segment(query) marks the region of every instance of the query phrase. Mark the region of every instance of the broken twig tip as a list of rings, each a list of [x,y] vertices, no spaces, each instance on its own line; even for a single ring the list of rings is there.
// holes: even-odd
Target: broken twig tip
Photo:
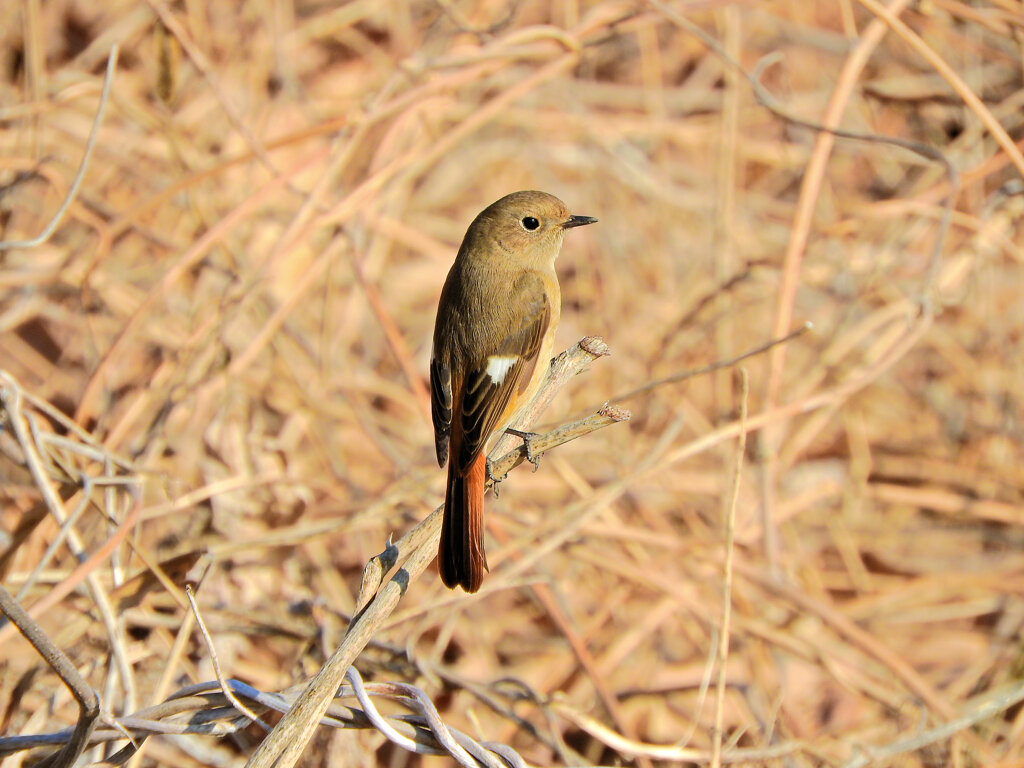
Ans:
[[[586,336],[581,339],[579,343],[579,347],[590,354],[599,357],[608,356],[611,354],[610,349],[606,342],[599,336]]]
[[[616,405],[606,403],[598,411],[599,414],[617,422],[621,422],[630,420],[632,415],[629,410]]]

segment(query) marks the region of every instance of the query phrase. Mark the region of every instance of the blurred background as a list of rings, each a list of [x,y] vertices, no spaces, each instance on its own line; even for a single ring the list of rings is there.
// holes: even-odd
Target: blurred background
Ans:
[[[890,2],[891,24],[874,2],[364,1],[103,2],[9,0],[0,12],[0,239],[20,242],[42,233],[73,185],[95,119],[112,44],[121,51],[87,172],[67,212],[46,242],[0,251],[0,366],[18,382],[70,525],[47,515],[6,418],[0,534],[2,583],[28,607],[53,596],[37,620],[100,693],[107,712],[124,716],[214,672],[180,593],[183,574],[202,552],[210,560],[197,596],[225,674],[267,691],[305,682],[342,638],[365,562],[442,502],[444,479],[434,460],[425,378],[438,293],[466,227],[481,208],[514,189],[543,189],[601,223],[572,232],[557,263],[564,298],[558,348],[601,335],[613,352],[559,394],[538,430],[619,403],[634,417],[550,453],[534,475],[520,467],[487,503],[489,575],[477,596],[446,591],[431,566],[356,664],[367,679],[414,682],[431,697],[450,726],[516,748],[532,764],[669,764],[642,745],[671,744],[707,753],[719,703],[726,744],[759,765],[834,765],[974,712],[1024,677],[1024,50],[1024,6],[1016,0]],[[20,635],[0,632],[0,733],[50,733],[74,722],[77,710],[57,679]],[[874,765],[1013,765],[1024,759],[1024,712],[1004,701],[975,727],[880,755]],[[135,765],[242,765],[262,735],[254,727],[234,737],[150,738]],[[322,732],[305,753],[303,765],[442,765],[391,747],[377,731]],[[721,630],[726,524],[738,467],[725,691],[716,697],[713,655]],[[811,321],[814,329],[745,362],[748,439],[739,451],[743,382],[737,367],[666,384],[663,380],[752,350]],[[804,120],[919,143],[933,153],[816,133],[761,105],[745,74],[754,72],[777,109]],[[125,523],[126,537],[91,566],[89,589],[56,590]],[[142,488],[136,507],[111,477]]]

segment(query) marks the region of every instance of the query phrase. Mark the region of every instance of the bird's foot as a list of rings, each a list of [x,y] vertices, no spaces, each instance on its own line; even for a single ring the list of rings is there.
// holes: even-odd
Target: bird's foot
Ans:
[[[507,472],[500,477],[494,476],[492,469],[493,465],[489,457],[486,461],[486,475],[492,484],[492,491],[496,499],[499,495],[499,484],[505,480],[508,476]]]
[[[535,455],[533,452],[532,440],[541,437],[539,433],[518,430],[507,427],[506,432],[522,439],[524,445],[526,460],[530,462],[533,466],[533,471],[536,472],[539,467],[540,457]]]

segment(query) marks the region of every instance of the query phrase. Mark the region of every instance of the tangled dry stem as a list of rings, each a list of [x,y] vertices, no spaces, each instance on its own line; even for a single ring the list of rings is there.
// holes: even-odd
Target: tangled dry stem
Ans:
[[[1021,695],[1024,471],[1022,340],[1022,16],[1016,4],[842,0],[836,3],[494,2],[192,4],[8,2],[0,13],[0,204],[0,365],[8,374],[0,436],[0,577],[38,631],[35,650],[10,624],[0,628],[0,730],[7,746],[61,765],[92,744],[78,759],[164,765],[241,764],[275,744],[228,705],[225,688],[273,728],[326,659],[385,605],[355,662],[383,719],[372,724],[366,703],[329,702],[326,717],[359,732],[318,731],[302,755],[311,762],[400,763],[383,723],[420,746],[447,738],[419,699],[429,697],[443,723],[542,764],[746,761],[757,765],[1011,764],[1024,758]],[[439,499],[423,380],[436,295],[465,225],[486,203],[515,188],[546,188],[602,222],[568,242],[561,260],[563,339],[599,329],[616,354],[561,390],[551,422],[582,430],[601,403],[629,401],[630,427],[597,431],[548,454],[538,474],[514,473],[487,521],[493,571],[479,596],[450,595],[429,571],[429,518]],[[810,320],[815,329],[748,360],[748,395],[725,366]],[[367,559],[393,531],[408,532],[364,573]],[[184,592],[192,584],[210,641],[204,641]],[[731,568],[724,521],[735,508]],[[455,733],[466,755],[492,759]],[[379,698],[399,692],[402,714]],[[96,690],[101,711],[86,736]]]

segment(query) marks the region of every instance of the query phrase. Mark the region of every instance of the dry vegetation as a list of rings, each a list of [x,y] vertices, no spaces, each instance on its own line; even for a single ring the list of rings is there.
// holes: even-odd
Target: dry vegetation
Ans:
[[[386,714],[404,712],[381,698],[420,688],[448,726],[513,748],[534,765],[715,763],[715,719],[722,719],[722,759],[761,765],[1021,766],[1024,753],[1024,301],[1024,6],[1017,0],[890,0],[895,22],[872,0],[745,2],[311,2],[5,1],[0,9],[0,239],[21,241],[42,232],[71,188],[97,111],[111,44],[121,52],[88,170],[67,213],[45,243],[0,251],[1,581],[100,696],[104,714],[81,765],[127,745],[117,726],[142,734],[141,719],[184,727],[158,704],[184,686],[216,679],[209,651],[183,593],[192,583],[223,674],[266,692],[298,692],[342,641],[367,560],[428,515],[442,499],[424,388],[437,293],[468,221],[486,204],[515,188],[547,189],[601,222],[568,237],[559,264],[564,301],[560,346],[599,334],[613,351],[563,388],[541,420],[542,430],[618,402],[634,417],[548,453],[536,475],[518,468],[487,507],[491,573],[475,597],[444,590],[432,565],[413,581],[355,663]],[[0,733],[8,737],[53,733],[76,723],[76,702],[38,651],[9,625],[0,629]],[[264,731],[221,714],[221,735],[155,736],[117,754],[139,765],[242,765],[256,750]],[[441,765],[389,743],[379,731],[317,729],[301,765]],[[788,115],[931,146],[942,157],[807,130],[765,107],[725,55],[754,72]],[[738,368],[647,386],[778,338],[808,320],[815,330],[742,363],[749,378],[746,449],[740,454],[742,390]],[[31,764],[54,747],[1,740],[8,765]],[[715,665],[726,583],[730,592],[727,661]],[[726,519],[734,507],[735,552],[727,559]],[[721,43],[713,52],[685,24],[689,20]],[[272,726],[269,699],[245,699]],[[183,709],[223,704],[215,682],[209,698]]]

